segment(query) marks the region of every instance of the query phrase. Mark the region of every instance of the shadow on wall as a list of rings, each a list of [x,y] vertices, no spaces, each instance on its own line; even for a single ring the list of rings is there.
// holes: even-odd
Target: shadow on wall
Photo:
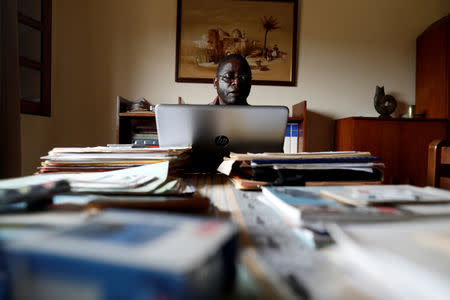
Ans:
[[[398,118],[402,117],[406,117],[408,110],[409,105],[410,105],[406,99],[402,99],[401,96],[396,93],[391,93],[397,101],[397,105],[395,110],[392,115],[392,117],[396,117]]]
[[[306,147],[306,152],[327,151],[332,151],[334,147],[334,119],[316,112],[309,110],[307,112],[307,124]]]

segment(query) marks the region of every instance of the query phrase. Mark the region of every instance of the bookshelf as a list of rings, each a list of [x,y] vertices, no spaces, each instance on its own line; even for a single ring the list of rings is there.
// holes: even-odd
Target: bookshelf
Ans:
[[[124,144],[128,144],[132,143],[133,135],[134,135],[144,128],[148,130],[156,132],[156,124],[155,113],[151,112],[130,112],[128,109],[132,102],[119,96],[117,98],[116,129],[116,143]],[[306,100],[293,105],[292,116],[288,118],[288,123],[298,124],[297,135],[298,136],[297,143],[297,152],[305,151],[306,118]]]
[[[128,144],[132,143],[133,135],[140,132],[143,127],[148,131],[154,132],[156,135],[156,128],[155,113],[148,111],[142,111],[134,112],[128,111],[130,106],[133,102],[119,96],[117,97],[116,130],[116,143],[123,144]]]

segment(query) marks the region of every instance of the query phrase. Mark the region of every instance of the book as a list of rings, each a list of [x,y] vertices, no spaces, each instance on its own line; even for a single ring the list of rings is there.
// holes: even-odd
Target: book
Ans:
[[[366,169],[347,167],[342,168],[330,166],[326,168],[319,168],[315,169],[314,167],[297,169],[298,168],[278,168],[276,164],[275,166],[254,166],[251,168],[252,174],[252,179],[262,181],[267,181],[276,185],[295,185],[302,186],[306,185],[306,182],[313,182],[317,181],[321,182],[358,181],[374,181],[381,182],[383,177],[383,171],[377,168],[364,168]]]
[[[70,166],[60,166],[62,167],[57,166],[53,167],[48,166],[46,167],[38,167],[38,173],[41,174],[49,173],[68,172],[74,173],[81,172],[100,172],[116,170],[122,169],[122,167],[118,167],[110,166],[100,168],[95,166],[85,166],[81,167],[77,166],[72,167]],[[140,166],[138,165],[130,165],[130,167],[133,166]]]
[[[410,220],[426,220],[450,215],[450,203],[440,204],[442,203],[406,205],[401,204],[394,206],[390,205],[360,206],[350,206],[321,195],[325,191],[339,191],[347,188],[347,186],[282,187],[268,186],[262,186],[262,191],[265,199],[264,203],[273,209],[287,225],[293,228],[308,229],[306,230],[297,230],[298,234],[310,244],[312,244],[316,247],[321,247],[329,244],[333,242],[333,237],[329,234],[327,225],[331,223],[380,223],[387,222],[392,223]]]
[[[294,123],[291,124],[290,144],[290,153],[298,153],[298,124]]]
[[[264,165],[273,164],[294,164],[317,163],[338,163],[361,162],[369,162],[380,161],[380,157],[364,156],[357,156],[351,157],[353,156],[343,157],[335,157],[329,156],[331,157],[297,157],[299,158],[294,157],[276,158],[268,159],[270,158],[260,158],[252,159],[251,162],[256,165],[261,164],[266,164]]]
[[[271,182],[252,179],[244,178],[240,176],[232,174],[229,177],[232,182],[237,189],[242,190],[260,190],[262,186],[272,185]],[[304,181],[305,186],[331,186],[352,185],[362,185],[377,184],[381,184],[381,181],[371,180],[366,181]]]
[[[286,127],[286,131],[283,146],[283,152],[286,153],[290,153],[291,147],[290,145],[291,141],[291,125],[289,122]]]
[[[204,218],[170,214],[106,210],[88,218],[83,224],[42,235],[37,238],[16,239],[2,243],[2,250],[9,275],[11,293],[18,299],[128,299],[213,299],[218,297],[221,292],[231,286],[235,278],[237,246],[237,230],[235,225],[229,222],[211,218]]]
[[[368,186],[350,186],[335,190],[327,190],[321,191],[321,195],[328,197],[349,205],[360,206],[386,204],[416,204],[439,203],[450,203],[450,192],[440,189],[428,187],[423,188],[410,185],[372,185]]]
[[[131,140],[132,144],[143,145],[159,145],[159,142],[157,133],[137,133],[132,135]]]
[[[176,155],[186,152],[190,152],[192,148],[188,147],[162,147],[154,149],[140,148],[135,149],[129,146],[129,144],[121,144],[125,146],[106,147],[102,146],[90,147],[57,147],[49,151],[49,155],[56,155],[64,153],[121,153],[154,153],[161,152]]]
[[[202,196],[197,193],[189,193],[191,194],[168,195],[96,195],[90,194],[86,195],[70,194],[63,194],[54,196],[50,209],[104,209],[108,208],[133,209],[167,211],[174,211],[186,213],[206,213],[210,207],[210,202],[209,198]]]
[[[277,186],[262,186],[262,193],[267,199],[270,206],[276,210],[287,224],[292,226],[311,225],[318,222],[366,221],[375,221],[399,219],[402,216],[410,215],[412,213],[392,207],[375,206],[371,207],[364,206],[356,207],[345,205],[326,197],[321,196],[324,191],[338,191],[344,189],[346,186],[308,187],[286,186],[275,187]]]
[[[146,145],[155,146],[159,146],[159,142],[158,139],[148,138],[136,139],[138,138],[132,138],[132,143],[135,145]]]

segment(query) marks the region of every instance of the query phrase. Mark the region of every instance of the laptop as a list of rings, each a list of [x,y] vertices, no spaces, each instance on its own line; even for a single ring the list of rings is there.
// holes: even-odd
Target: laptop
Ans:
[[[206,105],[166,104],[157,104],[155,110],[159,143],[160,147],[173,147],[192,146],[194,152],[209,154],[226,155],[230,152],[244,153],[283,152],[283,145],[288,117],[288,108],[284,106],[228,106]]]

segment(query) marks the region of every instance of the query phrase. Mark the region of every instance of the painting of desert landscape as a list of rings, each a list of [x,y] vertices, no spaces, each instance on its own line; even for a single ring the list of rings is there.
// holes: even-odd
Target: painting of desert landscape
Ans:
[[[178,81],[211,82],[215,75],[217,65],[221,58],[229,54],[242,54],[248,61],[252,70],[253,83],[258,84],[257,82],[287,85],[293,83],[293,70],[295,58],[295,36],[296,20],[294,12],[296,6],[294,1],[262,1],[230,0],[222,1],[200,0],[179,0],[181,5],[181,15],[178,20],[177,59],[177,77]]]

